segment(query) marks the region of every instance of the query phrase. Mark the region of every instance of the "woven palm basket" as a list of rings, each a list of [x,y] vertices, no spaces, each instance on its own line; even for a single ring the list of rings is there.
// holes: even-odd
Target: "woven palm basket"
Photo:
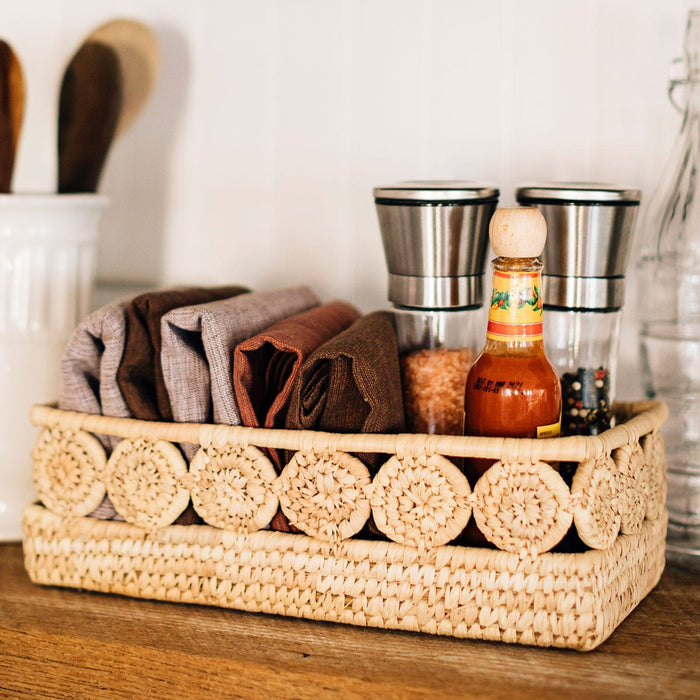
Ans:
[[[145,598],[201,604],[344,623],[488,640],[589,650],[602,643],[660,579],[664,564],[666,475],[661,427],[668,414],[663,403],[618,404],[618,425],[599,436],[535,440],[414,435],[353,435],[207,425],[158,423],[66,412],[47,406],[34,406],[31,420],[43,428],[34,450],[34,480],[41,503],[27,507],[24,523],[25,567],[34,582]],[[494,460],[473,489],[451,459],[469,456]],[[450,545],[472,518],[495,548]],[[573,526],[587,549],[575,553],[549,552]],[[105,521],[88,516],[107,494],[124,521]],[[266,529],[279,507],[302,535]],[[206,524],[185,526],[171,524],[191,504]],[[365,452],[386,455],[373,479],[359,457]],[[290,458],[278,476],[264,449],[282,449]],[[563,461],[577,465],[570,487],[553,467]],[[112,435],[122,439],[109,457],[96,436]],[[366,539],[359,535],[370,519],[387,539]],[[188,465],[177,443],[193,443],[201,447]]]

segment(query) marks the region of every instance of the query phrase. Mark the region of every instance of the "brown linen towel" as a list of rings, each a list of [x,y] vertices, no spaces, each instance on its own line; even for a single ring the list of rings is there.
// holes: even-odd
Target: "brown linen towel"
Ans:
[[[400,373],[396,337],[391,315],[385,311],[375,311],[361,318],[346,330],[324,344],[311,354],[303,364],[293,387],[286,422],[286,428],[320,430],[333,432],[396,433],[404,430],[404,417]],[[377,469],[383,457],[374,455],[360,455],[372,473]]]
[[[175,422],[221,423],[231,425],[240,425],[241,421],[233,390],[233,358],[235,346],[282,319],[319,305],[321,301],[309,287],[300,286],[253,293],[212,303],[180,308],[165,315],[162,320],[162,346],[161,359],[164,378]],[[194,454],[193,446],[182,446],[189,458]]]
[[[172,421],[172,414],[163,378],[160,360],[161,342],[161,319],[167,312],[184,305],[235,297],[249,292],[247,288],[238,285],[215,287],[184,287],[150,291],[134,297],[126,307],[126,334],[123,357],[117,372],[117,381],[131,416],[135,419]],[[190,503],[180,516],[175,520],[175,524],[183,525],[194,524],[202,522]]]
[[[251,427],[279,428],[285,425],[286,411],[294,381],[304,360],[316,349],[352,325],[362,315],[355,307],[345,301],[332,301],[281,321],[236,346],[233,365],[233,382],[235,398],[239,408],[242,424]],[[271,449],[269,453],[278,470],[281,466],[277,451]]]
[[[239,296],[250,290],[240,286],[223,286],[219,287],[186,287],[151,291],[134,297],[126,308],[126,335],[123,358],[117,372],[117,381],[131,416],[138,419],[156,421],[172,421],[173,417],[161,367],[161,318],[175,308]]]
[[[396,433],[404,431],[404,414],[397,343],[392,317],[387,311],[376,311],[361,318],[346,330],[324,344],[311,354],[303,364],[293,386],[285,427],[293,429],[310,429],[334,432]],[[387,457],[373,453],[355,455],[366,464],[373,476]],[[280,509],[270,524],[274,530],[297,532]],[[361,533],[364,538],[385,537],[378,531],[371,518]]]

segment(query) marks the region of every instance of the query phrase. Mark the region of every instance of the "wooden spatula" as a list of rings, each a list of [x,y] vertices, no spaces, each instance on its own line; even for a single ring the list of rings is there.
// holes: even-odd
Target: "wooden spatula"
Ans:
[[[14,51],[6,41],[0,39],[0,193],[10,193],[12,177],[24,110],[25,96],[24,77],[20,63]]]
[[[100,42],[90,40],[83,43],[71,60],[65,72],[61,86],[59,105],[58,146],[58,191],[62,193],[95,192],[115,134],[123,102],[123,78],[118,55],[113,48]]]

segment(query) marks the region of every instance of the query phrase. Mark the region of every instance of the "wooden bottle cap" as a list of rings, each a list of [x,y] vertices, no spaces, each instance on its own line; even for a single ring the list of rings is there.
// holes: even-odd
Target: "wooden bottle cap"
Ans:
[[[514,208],[498,208],[490,220],[489,233],[491,245],[496,255],[500,257],[513,258],[530,258],[539,257],[543,251],[547,230],[545,218],[537,207],[516,207]]]

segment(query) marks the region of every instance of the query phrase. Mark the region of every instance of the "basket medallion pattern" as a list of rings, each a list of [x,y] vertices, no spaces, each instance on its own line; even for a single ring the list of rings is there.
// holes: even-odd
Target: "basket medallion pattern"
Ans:
[[[287,516],[290,523],[307,534],[330,543],[337,543],[358,533],[367,521],[370,514],[370,475],[365,465],[357,458],[340,451],[318,453],[307,451],[298,451],[283,470],[275,486],[283,513]]]
[[[603,456],[596,460],[586,460],[580,464],[573,478],[571,490],[575,525],[581,540],[587,545],[596,549],[608,549],[619,535],[622,517],[619,508],[621,493],[621,476],[612,457]]]
[[[564,481],[550,465],[543,462],[527,463],[505,463],[501,461],[489,468],[477,482],[474,488],[474,517],[479,528],[488,540],[504,551],[526,554],[536,554],[547,551],[559,542],[568,530],[573,519],[570,507],[570,492]]]
[[[635,534],[641,530],[646,511],[646,501],[644,471],[644,457],[641,447],[637,444],[633,446],[628,444],[614,451],[613,456],[621,477],[621,484],[622,496],[620,500],[621,523],[620,530],[623,534]]]
[[[645,514],[646,518],[652,520],[658,518],[662,513],[665,506],[667,494],[666,465],[663,437],[660,430],[655,430],[642,438],[641,442],[644,458],[644,487],[646,499],[646,509]]]
[[[127,521],[148,530],[152,530],[169,525],[186,509],[190,498],[188,489],[183,485],[183,478],[187,473],[187,465],[179,449],[171,443],[162,440],[152,441],[140,438],[122,440],[114,450],[107,463],[107,491],[116,511]]]
[[[97,439],[83,430],[69,430],[53,427],[42,430],[33,449],[33,479],[35,488],[40,499],[49,508],[60,515],[69,516],[84,516],[89,514],[101,503],[106,491],[103,476],[106,460],[104,449]]]
[[[271,461],[255,446],[230,445],[221,448],[212,446],[200,449],[195,455],[190,465],[190,492],[194,508],[206,523],[215,527],[242,533],[256,531],[268,525],[277,511],[278,499],[271,489],[277,475]]]
[[[373,518],[377,528],[395,542],[420,548],[432,548],[449,542],[457,537],[466,526],[471,514],[471,506],[468,501],[471,490],[467,479],[453,463],[439,455],[423,455],[415,457],[391,457],[381,468],[373,480],[373,491],[371,501]]]
[[[622,405],[618,410],[618,425],[600,436],[540,440],[409,435],[360,435],[139,421],[61,411],[49,406],[33,407],[33,422],[44,427],[33,452],[34,481],[42,504],[29,506],[25,514],[25,567],[35,582],[150,598],[211,605],[345,623],[584,650],[598,646],[658,581],[664,566],[666,467],[661,429],[668,409],[658,402]],[[495,549],[451,545],[472,518]],[[493,464],[472,488],[455,463],[471,456]],[[109,522],[87,517],[106,495],[126,522]],[[573,526],[588,550],[581,552],[551,551]],[[278,508],[303,535],[266,530]],[[206,524],[169,527],[191,503]],[[266,455],[268,448],[292,456],[279,475]],[[374,478],[357,455],[386,455]],[[559,461],[577,464],[570,489],[555,468]],[[370,519],[389,540],[363,538],[363,529]],[[110,436],[117,446],[108,460],[96,434]],[[177,445],[201,445],[189,465]]]

